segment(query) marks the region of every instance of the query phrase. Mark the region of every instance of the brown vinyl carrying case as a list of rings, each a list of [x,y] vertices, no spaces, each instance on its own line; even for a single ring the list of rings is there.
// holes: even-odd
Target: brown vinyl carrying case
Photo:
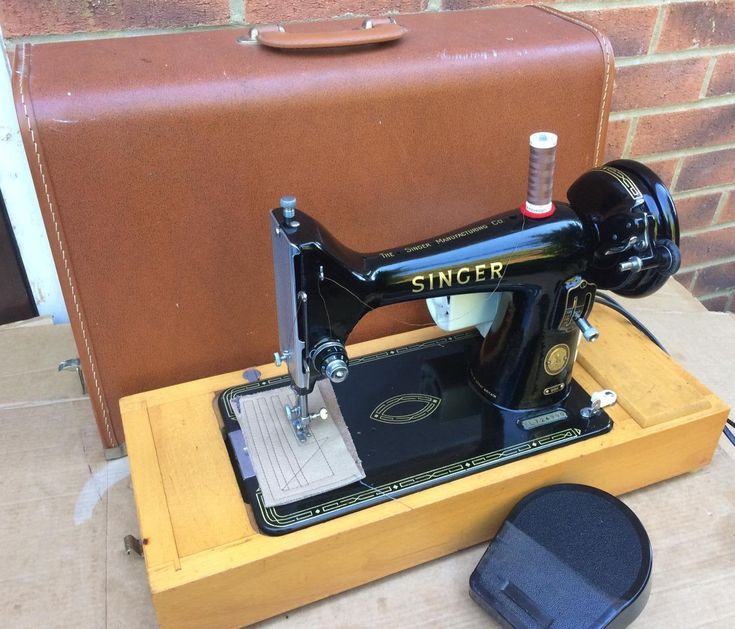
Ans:
[[[574,178],[601,160],[613,74],[612,48],[599,32],[571,17],[539,6],[496,10],[401,15],[397,27],[354,30],[362,23],[354,20],[288,26],[286,33],[262,30],[263,43],[242,41],[249,29],[227,29],[119,39],[21,45],[15,54],[14,91],[27,152],[104,446],[113,447],[124,441],[117,402],[120,396],[264,363],[278,347],[268,215],[283,194],[295,194],[301,208],[319,219],[347,245],[360,250],[377,250],[420,239],[518,206],[524,197],[529,133],[548,129],[560,135],[555,195],[561,199]],[[427,318],[423,304],[405,304],[370,313],[351,337],[353,342],[397,332]],[[372,36],[390,41],[337,48],[330,44],[363,43]],[[273,48],[282,45],[314,46],[307,49]]]

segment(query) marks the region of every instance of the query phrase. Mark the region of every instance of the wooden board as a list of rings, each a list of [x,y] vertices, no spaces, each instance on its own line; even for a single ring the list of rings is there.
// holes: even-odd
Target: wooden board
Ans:
[[[179,557],[187,556],[240,539],[252,532],[239,488],[231,483],[220,481],[232,475],[232,467],[217,423],[199,419],[212,413],[211,401],[206,396],[195,396],[149,407],[148,413],[158,461],[162,472],[162,481]],[[210,457],[204,458],[199,456],[200,444],[209,444]],[[184,466],[177,464],[179,460],[197,462],[196,466]]]
[[[618,402],[636,421],[641,427],[652,426],[671,419],[688,415],[708,408],[707,389],[686,371],[668,368],[674,360],[652,343],[635,343],[641,334],[633,325],[621,325],[617,335],[601,335],[597,342],[583,345],[579,357],[579,363],[598,382],[615,381],[621,378],[615,374],[625,374],[623,380],[624,387],[618,394]],[[623,323],[623,317],[616,313],[604,313],[609,318],[617,318]],[[665,374],[662,378],[657,378],[658,373]],[[631,353],[631,347],[636,347],[635,351]]]
[[[214,402],[217,391],[244,382],[240,371],[124,398],[121,405],[150,586],[159,621],[163,627],[240,627],[491,538],[512,506],[533,489],[557,482],[585,482],[617,495],[700,467],[709,463],[727,415],[728,407],[615,313],[598,308],[592,319],[606,344],[582,344],[574,376],[586,390],[613,388],[621,402],[608,410],[615,423],[611,433],[482,472],[278,538],[259,534],[241,497],[222,440]],[[442,335],[432,327],[350,347],[351,357]],[[282,372],[269,364],[258,368],[266,379]],[[614,360],[597,348],[607,348]]]

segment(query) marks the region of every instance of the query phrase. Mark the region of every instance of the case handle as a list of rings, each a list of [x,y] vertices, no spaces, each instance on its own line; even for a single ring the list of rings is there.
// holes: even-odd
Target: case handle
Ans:
[[[287,49],[329,48],[381,43],[397,40],[407,32],[406,28],[396,23],[393,18],[371,18],[365,20],[360,28],[346,30],[311,32],[299,32],[287,31],[280,25],[254,26],[250,31],[250,40],[269,47]]]

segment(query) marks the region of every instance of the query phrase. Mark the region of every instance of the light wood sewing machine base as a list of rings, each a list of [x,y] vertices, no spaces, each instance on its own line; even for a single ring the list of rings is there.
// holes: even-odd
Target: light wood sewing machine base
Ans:
[[[601,335],[597,344],[582,343],[573,377],[588,391],[610,388],[617,392],[619,403],[608,410],[615,424],[610,433],[469,476],[280,537],[260,535],[240,494],[220,430],[215,393],[244,382],[241,371],[127,397],[120,401],[148,576],[158,620],[163,627],[240,627],[489,539],[517,500],[536,488],[559,482],[586,483],[618,495],[701,467],[710,461],[728,412],[725,404],[618,315],[598,306],[592,318]],[[351,346],[352,357],[441,335],[441,331],[430,328]],[[270,365],[258,367],[264,379],[278,375],[282,370]]]

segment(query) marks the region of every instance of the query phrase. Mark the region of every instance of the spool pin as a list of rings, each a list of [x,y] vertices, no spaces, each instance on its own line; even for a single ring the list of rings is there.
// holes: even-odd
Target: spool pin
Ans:
[[[556,134],[549,132],[537,132],[530,136],[530,147],[527,198],[520,208],[521,213],[530,218],[539,219],[551,216],[556,211],[552,200],[556,149],[558,138]]]

